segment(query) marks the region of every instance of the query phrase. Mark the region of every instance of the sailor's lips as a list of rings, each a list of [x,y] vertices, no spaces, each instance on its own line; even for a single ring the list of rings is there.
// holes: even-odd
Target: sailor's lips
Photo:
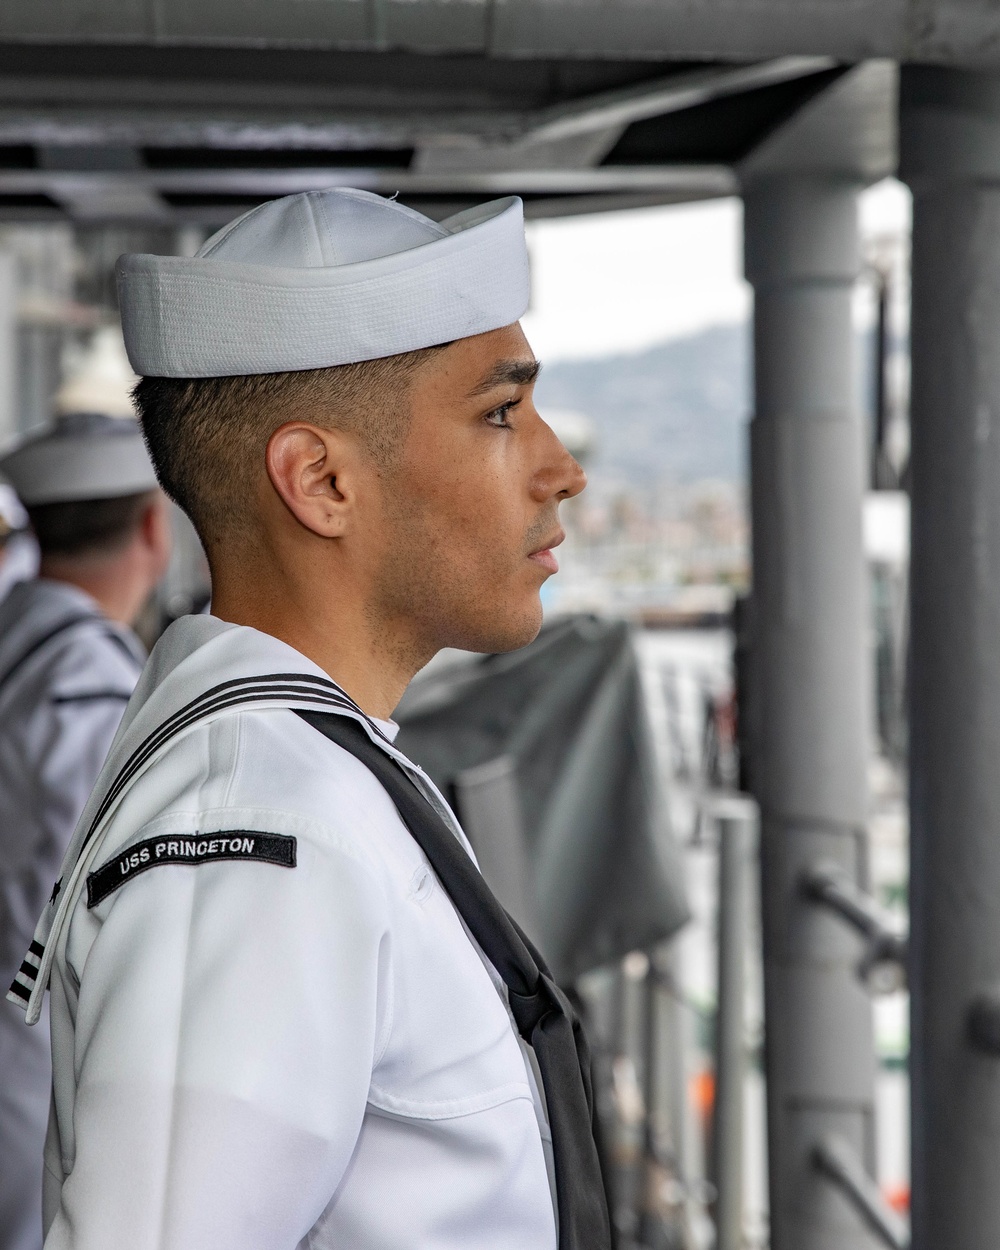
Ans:
[[[553,549],[564,541],[565,535],[561,530],[542,547],[537,549],[529,554],[528,558],[535,562],[551,574],[558,572],[559,566]]]
[[[558,563],[554,554],[551,549],[546,549],[533,553],[528,557],[551,574],[558,572]]]

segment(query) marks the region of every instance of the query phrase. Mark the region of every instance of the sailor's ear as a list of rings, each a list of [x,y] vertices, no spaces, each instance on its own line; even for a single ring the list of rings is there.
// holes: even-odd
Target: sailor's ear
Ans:
[[[303,422],[290,422],[278,428],[268,440],[265,459],[267,475],[273,489],[288,511],[305,528],[323,537],[340,537],[347,533],[355,500],[358,451],[355,439],[344,431],[329,429]]]

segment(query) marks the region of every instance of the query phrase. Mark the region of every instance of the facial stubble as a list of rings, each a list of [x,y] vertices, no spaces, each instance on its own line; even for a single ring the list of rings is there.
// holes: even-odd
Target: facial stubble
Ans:
[[[519,578],[529,554],[538,549],[557,527],[555,505],[530,526],[514,552],[502,527],[478,522],[476,545],[462,544],[459,559],[449,534],[443,533],[428,502],[406,489],[398,479],[382,492],[386,543],[373,580],[373,592],[368,606],[369,624],[381,647],[397,662],[405,662],[416,671],[444,646],[484,653],[507,652],[525,645],[536,636],[541,624],[541,605],[537,594],[526,593]],[[460,527],[465,536],[469,527]]]

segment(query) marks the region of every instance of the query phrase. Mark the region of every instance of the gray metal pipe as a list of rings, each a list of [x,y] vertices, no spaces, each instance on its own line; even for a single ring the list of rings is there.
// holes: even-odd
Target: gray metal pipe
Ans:
[[[716,1228],[716,1250],[741,1250],[743,1243],[743,1152],[746,1057],[746,960],[750,923],[749,877],[756,825],[756,807],[750,800],[736,798],[714,804],[707,814],[714,817],[718,833],[719,857],[718,885],[717,1002],[715,1041],[715,1094],[712,1131],[712,1180],[716,1189],[714,1212]]]
[[[752,741],[751,775],[761,811],[762,902],[772,1250],[870,1250],[878,1244],[858,1209],[811,1164],[815,1143],[833,1133],[847,1141],[870,1174],[874,1167],[874,1055],[871,1004],[854,971],[862,955],[861,937],[800,890],[802,876],[815,862],[832,861],[860,885],[866,885],[866,772],[870,730],[867,600],[861,529],[861,499],[865,464],[851,305],[859,264],[856,186],[816,175],[761,178],[745,188],[745,266],[755,292],[755,412],[751,428],[751,496],[753,539]]]
[[[901,84],[901,171],[913,190],[912,398],[911,732],[911,1027],[913,1243],[915,1250],[977,1250],[1000,1245],[1000,1056],[989,1047],[988,1006],[1000,982],[1000,352],[1000,75],[906,67]]]

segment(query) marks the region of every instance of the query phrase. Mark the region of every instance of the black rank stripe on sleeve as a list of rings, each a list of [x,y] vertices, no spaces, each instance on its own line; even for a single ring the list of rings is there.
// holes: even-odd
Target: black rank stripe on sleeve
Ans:
[[[287,867],[296,866],[296,837],[245,830],[228,830],[209,834],[171,835],[150,839],[134,844],[92,873],[87,877],[87,907],[93,908],[131,878],[160,865],[169,864],[195,865],[221,860],[262,862]]]

